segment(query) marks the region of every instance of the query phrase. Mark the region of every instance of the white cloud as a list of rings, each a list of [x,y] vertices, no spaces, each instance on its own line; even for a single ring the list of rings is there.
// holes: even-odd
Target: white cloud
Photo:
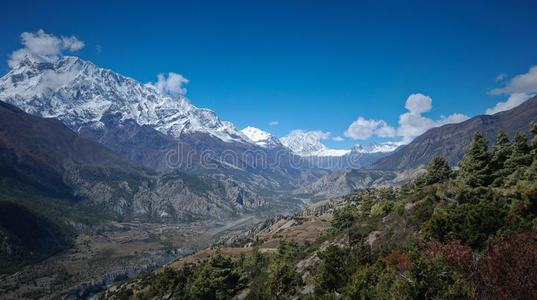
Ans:
[[[279,121],[276,120],[269,123],[270,126],[274,126],[279,125]]]
[[[511,109],[519,105],[527,100],[533,96],[535,95],[533,94],[521,93],[512,93],[506,102],[499,102],[492,108],[487,109],[485,113],[489,115],[497,113],[503,111]]]
[[[315,139],[320,140],[324,140],[329,138],[331,134],[331,132],[324,132],[320,130],[316,130],[312,131],[309,131],[305,132],[307,135]]]
[[[432,108],[432,99],[428,96],[419,93],[415,94],[411,94],[407,99],[405,107],[410,111],[399,116],[399,126],[397,130],[397,135],[402,137],[402,143],[407,143],[417,136],[421,135],[431,128],[453,123],[458,123],[469,119],[468,116],[461,114],[453,114],[446,117],[442,116],[440,120],[434,120],[423,116],[422,113],[429,112]]]
[[[429,129],[435,126],[435,121],[429,118],[425,117],[420,114],[415,114],[408,112],[401,115],[399,119],[399,126],[397,130],[397,135],[403,137],[403,140],[410,141],[415,137],[423,133]]]
[[[162,73],[158,75],[158,81],[154,85],[157,89],[163,93],[174,95],[182,95],[186,94],[187,90],[182,86],[190,81],[185,78],[180,74],[172,73],[174,72],[169,72],[167,77]]]
[[[505,79],[507,75],[508,74],[502,73],[500,74],[498,74],[495,80],[497,82],[499,82]]]
[[[357,140],[368,140],[371,136],[376,135],[383,137],[395,137],[395,129],[387,124],[384,120],[368,120],[360,116],[357,120],[353,121],[346,131],[344,133],[345,136]]]
[[[394,127],[387,125],[388,124],[384,121],[382,121],[382,126],[378,128],[375,130],[375,134],[380,137],[395,137],[396,133],[396,131],[394,128]]]
[[[333,137],[332,140],[339,142],[343,141],[345,139],[339,136],[335,136],[337,137]]]
[[[505,87],[501,88],[497,88],[490,91],[490,93],[494,95],[503,94],[528,93],[537,93],[537,66],[532,66],[527,73],[518,75],[514,77],[507,83]]]
[[[84,42],[79,40],[74,36],[70,36],[72,37],[62,37],[62,41],[63,43],[62,47],[67,50],[73,52],[77,51],[81,49],[85,46]]]
[[[13,52],[9,58],[8,65],[13,68],[17,66],[26,56],[31,56],[35,59],[43,61],[54,61],[66,51],[73,52],[77,51],[84,47],[84,42],[79,40],[74,36],[60,38],[54,35],[45,33],[41,28],[36,33],[26,32],[21,33],[21,41],[24,47]]]
[[[469,119],[469,117],[463,114],[455,113],[446,117],[445,116],[441,116],[441,119],[435,122],[438,124],[438,126],[447,125],[445,124],[459,123],[465,121]]]
[[[517,75],[507,82],[505,86],[506,87],[493,89],[489,93],[493,95],[509,94],[509,98],[503,102],[499,102],[493,107],[486,110],[485,114],[492,114],[511,109],[521,104],[537,94],[537,66],[532,66],[527,73]],[[506,77],[504,76],[502,80]]]
[[[344,133],[345,136],[357,140],[355,139],[365,140],[370,138],[378,127],[381,126],[382,121],[372,120],[367,120],[360,116],[357,120],[353,121],[346,131]]]
[[[439,120],[434,120],[421,115],[432,110],[432,101],[431,97],[418,93],[409,95],[405,103],[405,108],[409,111],[400,115],[399,120],[399,125],[397,129],[389,125],[383,120],[368,120],[361,117],[354,121],[345,132],[344,135],[353,139],[366,140],[375,135],[384,138],[392,138],[397,136],[403,138],[398,143],[407,144],[414,138],[422,134],[431,128],[440,126],[451,123],[458,123],[466,120],[470,118],[462,114],[453,114],[446,117],[442,115]]]
[[[405,104],[405,108],[412,114],[419,114],[427,112],[431,110],[432,108],[432,99],[428,96],[426,96],[420,93],[415,93],[417,94],[412,94],[408,97],[406,102]]]

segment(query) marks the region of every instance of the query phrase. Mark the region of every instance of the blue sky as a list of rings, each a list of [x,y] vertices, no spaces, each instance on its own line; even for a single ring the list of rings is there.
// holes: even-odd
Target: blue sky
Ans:
[[[0,17],[0,62],[0,74],[8,73],[8,56],[21,46],[21,33],[43,31],[59,36],[77,36],[86,46],[75,54],[102,67],[108,68],[143,82],[156,81],[159,73],[176,72],[189,79],[186,96],[197,106],[211,108],[224,120],[232,121],[240,128],[251,125],[283,137],[293,129],[318,130],[332,133],[323,143],[333,148],[347,148],[356,143],[366,144],[371,141],[402,140],[398,134],[402,115],[412,112],[404,105],[411,94],[421,94],[413,105],[421,107],[432,101],[431,110],[413,109],[419,116],[434,122],[453,114],[478,115],[520,91],[526,96],[534,94],[537,88],[499,90],[497,95],[490,94],[491,90],[515,84],[511,80],[518,75],[528,73],[531,66],[537,65],[537,17],[537,1],[447,1],[437,5],[428,1],[408,3],[404,1],[243,1],[185,1],[180,3],[120,1],[94,1],[83,4],[73,1],[48,3],[15,1],[4,4]],[[394,129],[389,138],[360,132],[345,134],[350,125],[360,117],[382,123],[366,123],[378,129],[385,125]],[[330,139],[337,136],[345,138],[338,142]],[[280,123],[274,126],[268,124],[276,120]],[[505,75],[497,82],[499,74]]]

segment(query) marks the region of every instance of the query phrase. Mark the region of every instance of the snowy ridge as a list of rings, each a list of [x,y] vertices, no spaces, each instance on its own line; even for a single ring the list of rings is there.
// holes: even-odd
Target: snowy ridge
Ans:
[[[251,126],[249,126],[241,130],[241,131],[247,138],[257,145],[266,148],[273,148],[279,146],[283,146],[279,139],[275,136],[267,132],[261,130]]]
[[[249,139],[230,122],[222,121],[210,109],[201,109],[191,104],[188,99],[180,95],[171,96],[163,93],[151,84],[144,84],[109,70],[97,67],[93,63],[79,59],[78,57],[66,56],[54,62],[46,62],[38,58],[27,56],[21,63],[0,79],[0,99],[16,106],[29,113],[43,117],[57,118],[76,131],[83,126],[99,129],[105,126],[102,119],[106,115],[119,116],[120,120],[132,119],[140,125],[148,125],[165,134],[177,138],[183,133],[204,132],[227,142],[251,143]]]
[[[328,149],[320,140],[325,139],[329,138],[330,133],[319,131],[314,131],[294,130],[287,136],[280,139],[283,145],[290,149],[293,152],[298,155],[306,157],[314,156],[323,157],[338,157],[347,155],[353,153],[353,154],[390,153],[402,145],[400,143],[388,142],[380,144],[374,142],[364,146],[357,144],[349,150],[339,149]]]
[[[328,137],[329,133],[324,133],[320,131],[312,131],[294,130],[287,136],[280,139],[281,143],[288,148],[293,152],[298,155],[303,156],[342,156],[351,152],[349,150],[328,149],[325,145],[321,143],[321,139],[324,139]]]
[[[388,142],[380,144],[378,143],[373,142],[369,144],[365,146],[364,146],[357,144],[352,148],[351,149],[352,152],[359,153],[375,153],[382,152],[382,153],[395,151],[397,148],[403,145],[402,143],[392,142]]]

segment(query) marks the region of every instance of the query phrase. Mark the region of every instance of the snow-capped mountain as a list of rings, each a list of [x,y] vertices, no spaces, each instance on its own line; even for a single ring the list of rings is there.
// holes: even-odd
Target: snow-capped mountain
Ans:
[[[294,130],[287,136],[280,139],[283,145],[291,150],[295,154],[301,156],[312,166],[334,171],[344,169],[357,169],[369,165],[379,159],[388,155],[394,151],[399,145],[392,143],[384,143],[382,144],[372,143],[366,146],[356,145],[349,150],[331,149],[328,148],[320,141],[328,138],[330,134],[320,131],[312,131]]]
[[[266,132],[254,127],[249,126],[241,130],[241,131],[247,138],[257,145],[266,148],[272,148],[282,146],[282,144],[278,138],[270,133]]]
[[[48,61],[38,57],[26,56],[5,75],[0,80],[0,100],[12,104],[33,115],[58,119],[82,137],[101,143],[113,151],[139,163],[145,167],[159,173],[174,170],[196,175],[209,176],[212,180],[223,181],[237,188],[251,191],[289,189],[327,174],[326,170],[312,167],[303,161],[295,159],[291,153],[275,154],[275,148],[257,146],[261,139],[251,140],[231,123],[222,121],[211,110],[198,108],[183,96],[164,93],[156,84],[143,84],[135,80],[96,66],[90,62],[67,56]],[[252,159],[253,150],[262,150],[268,155],[260,155],[259,161]],[[267,194],[266,201],[281,201]],[[244,197],[238,196],[237,203],[244,202]],[[271,143],[278,143],[272,137]]]
[[[59,119],[69,127],[78,132],[82,126],[98,130],[104,126],[103,117],[110,116],[124,120],[133,120],[140,125],[147,125],[171,137],[178,138],[184,133],[199,132],[207,133],[227,142],[250,143],[249,139],[235,127],[232,123],[220,120],[213,111],[195,107],[186,97],[179,95],[170,96],[164,93],[151,84],[144,84],[109,70],[97,67],[92,63],[76,57],[66,56],[54,62],[46,62],[36,57],[28,56],[7,74],[0,79],[0,99],[17,106],[27,112],[42,117],[50,117]]]
[[[286,137],[280,139],[269,133],[253,127],[238,130],[231,122],[221,121],[213,111],[196,107],[183,95],[170,95],[161,91],[156,84],[144,84],[109,70],[98,67],[92,63],[73,56],[66,56],[56,60],[46,60],[28,55],[7,74],[0,79],[0,100],[14,105],[31,114],[43,117],[59,119],[70,128],[84,137],[101,143],[113,150],[154,170],[161,171],[175,167],[167,161],[166,153],[174,149],[177,140],[186,145],[182,151],[198,151],[198,155],[205,150],[213,150],[212,159],[220,160],[220,154],[230,150],[240,153],[254,147],[262,147],[268,152],[284,146],[290,149],[291,153],[304,157],[343,158],[352,153],[388,152],[380,146],[348,150],[329,149],[320,141],[327,138],[327,134],[320,131],[309,131],[295,130]],[[181,166],[204,172],[201,158],[192,165]],[[303,168],[319,167],[333,169],[338,167],[326,167],[320,164],[311,164],[308,160],[308,165]],[[182,155],[192,154],[186,152]]]
[[[288,148],[294,153],[301,156],[342,156],[349,153],[351,150],[328,149],[325,145],[321,143],[321,139],[327,138],[327,134],[320,131],[313,131],[293,130],[288,136],[280,138],[281,143]]]
[[[351,152],[360,153],[365,153],[392,152],[402,145],[402,144],[398,143],[390,142],[380,144],[375,142],[373,142],[365,146],[358,144],[351,148]]]

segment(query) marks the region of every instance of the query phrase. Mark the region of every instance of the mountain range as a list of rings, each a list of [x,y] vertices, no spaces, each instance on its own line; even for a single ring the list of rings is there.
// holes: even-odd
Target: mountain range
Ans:
[[[277,201],[273,191],[291,190],[302,184],[327,175],[327,171],[320,168],[311,168],[305,160],[280,144],[277,138],[269,136],[271,145],[261,143],[260,137],[252,133],[253,128],[244,130],[253,140],[229,122],[221,121],[212,110],[196,108],[185,96],[165,94],[152,84],[142,84],[134,80],[75,57],[66,56],[54,62],[46,62],[27,56],[7,74],[0,79],[0,99],[16,106],[28,113],[41,117],[58,119],[80,136],[99,143],[155,172],[178,170],[191,174],[209,177],[218,181],[226,181],[250,191],[269,202]]]
[[[500,127],[513,137],[515,129],[523,128],[536,115],[535,98],[510,111],[475,117],[462,123],[446,125],[431,129],[407,145],[383,144],[358,145],[348,150],[329,149],[320,142],[324,135],[298,130],[281,139],[269,133],[250,126],[239,131],[231,122],[221,121],[213,111],[196,107],[183,95],[166,93],[150,82],[145,84],[72,56],[65,56],[56,61],[44,62],[29,55],[0,80],[0,100],[15,105],[27,113],[40,117],[57,119],[82,138],[93,141],[110,149],[122,158],[108,160],[122,163],[114,169],[130,174],[135,169],[149,177],[176,171],[207,180],[224,187],[232,187],[251,203],[300,205],[300,194],[337,195],[349,192],[356,188],[389,183],[404,182],[410,176],[415,176],[434,156],[443,155],[453,165],[461,158],[475,131],[482,131],[491,141]],[[33,179],[55,180],[82,195],[91,195],[89,191],[82,192],[81,187],[67,186],[62,173],[56,176],[41,176],[36,174]],[[65,188],[46,182],[41,185],[64,191]],[[45,170],[54,169],[49,164]],[[114,168],[113,164],[106,167]]]

